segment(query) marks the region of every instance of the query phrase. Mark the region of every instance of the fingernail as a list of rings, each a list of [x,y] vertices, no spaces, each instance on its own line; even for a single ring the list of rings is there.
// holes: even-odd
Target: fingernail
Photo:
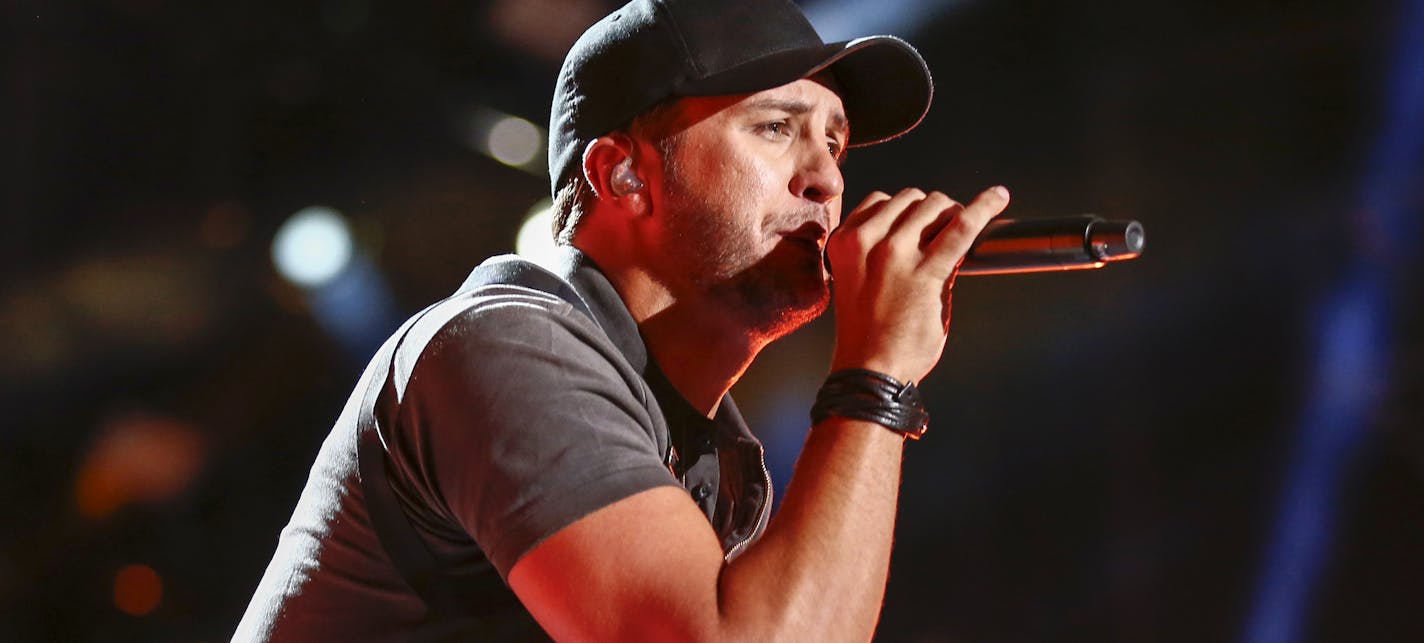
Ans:
[[[1006,199],[1010,197],[1010,194],[1006,187],[1001,185],[990,188],[997,194],[1001,197]]]

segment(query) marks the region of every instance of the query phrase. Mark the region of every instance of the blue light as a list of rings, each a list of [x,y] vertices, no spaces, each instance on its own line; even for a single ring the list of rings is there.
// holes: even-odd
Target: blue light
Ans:
[[[935,16],[958,5],[963,4],[962,0],[820,0],[813,3],[807,3],[803,10],[822,38],[828,42],[847,40],[873,34],[893,34],[908,38],[918,30],[928,25]]]
[[[399,313],[380,272],[364,255],[357,253],[348,263],[343,271],[326,283],[305,292],[313,315],[320,326],[337,341],[354,364],[364,364],[393,330],[400,324]]]
[[[380,272],[355,242],[350,227],[341,213],[329,207],[313,206],[297,212],[279,228],[272,242],[272,256],[275,268],[281,276],[300,289],[317,324],[339,344],[353,364],[364,364],[399,322],[395,304]]]
[[[1291,643],[1300,639],[1312,592],[1331,547],[1341,478],[1368,431],[1369,419],[1385,383],[1387,335],[1385,331],[1386,292],[1374,271],[1359,270],[1342,284],[1341,288],[1324,302],[1322,323],[1318,333],[1317,379],[1310,393],[1292,462],[1257,592],[1257,604],[1248,624],[1246,640],[1251,643]]]
[[[1417,176],[1424,172],[1424,1],[1416,0],[1403,6],[1400,37],[1387,93],[1389,109],[1374,148],[1360,194],[1365,208],[1358,228],[1377,235],[1356,257],[1352,268],[1319,304],[1320,324],[1317,333],[1316,379],[1312,384],[1270,542],[1266,551],[1254,606],[1243,636],[1248,643],[1294,643],[1303,639],[1314,586],[1329,556],[1343,475],[1370,430],[1371,416],[1388,386],[1389,358],[1392,341],[1390,318],[1397,293],[1391,291],[1395,278],[1412,269],[1406,249],[1418,243],[1418,224],[1406,205]]]

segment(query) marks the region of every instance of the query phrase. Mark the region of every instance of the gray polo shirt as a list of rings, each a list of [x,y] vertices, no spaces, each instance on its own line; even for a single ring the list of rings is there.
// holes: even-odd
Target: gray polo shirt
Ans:
[[[299,503],[233,640],[437,640],[478,634],[485,639],[525,640],[541,633],[502,581],[519,558],[552,534],[599,508],[657,486],[682,485],[708,517],[730,560],[761,534],[770,512],[770,488],[760,446],[728,396],[712,420],[700,414],[672,387],[651,360],[634,321],[608,279],[582,253],[568,247],[551,270],[575,290],[593,317],[557,296],[521,285],[483,283],[481,270],[493,262],[521,261],[508,256],[490,260],[456,293],[426,312],[409,330],[396,351],[387,390],[373,405],[388,449],[389,481],[407,517],[438,560],[480,596],[466,618],[436,619],[391,564],[370,525],[358,476],[356,422],[365,384],[360,384],[320,451]]]

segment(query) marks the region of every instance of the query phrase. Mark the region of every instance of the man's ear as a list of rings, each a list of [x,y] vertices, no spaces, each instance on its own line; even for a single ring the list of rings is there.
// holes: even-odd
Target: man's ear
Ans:
[[[644,214],[647,210],[648,199],[638,172],[634,141],[626,135],[614,133],[596,138],[589,143],[583,154],[583,170],[585,179],[600,201],[628,210],[636,214]]]

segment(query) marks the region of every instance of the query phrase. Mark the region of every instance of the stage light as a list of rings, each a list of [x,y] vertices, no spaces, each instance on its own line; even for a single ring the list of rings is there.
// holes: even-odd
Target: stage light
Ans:
[[[1397,345],[1392,320],[1400,300],[1400,288],[1414,272],[1404,249],[1418,246],[1417,178],[1424,172],[1424,31],[1424,0],[1403,3],[1396,23],[1399,35],[1383,94],[1387,105],[1356,202],[1364,204],[1353,230],[1378,231],[1385,243],[1356,243],[1351,264],[1316,304],[1314,375],[1300,418],[1290,463],[1279,496],[1275,525],[1269,538],[1243,640],[1247,643],[1294,643],[1315,638],[1308,629],[1318,616],[1313,604],[1317,587],[1328,572],[1340,514],[1350,506],[1343,500],[1356,459],[1376,428],[1383,393],[1391,388],[1392,357]]]
[[[523,118],[478,105],[470,108],[460,125],[463,140],[466,145],[507,165],[534,174],[544,175],[543,151],[546,143],[546,134],[543,128]]]
[[[163,592],[162,580],[154,569],[144,564],[131,564],[123,567],[116,573],[113,586],[113,596],[115,605],[120,611],[133,616],[144,616],[155,610],[161,603]]]
[[[134,414],[111,419],[98,429],[96,439],[84,457],[77,473],[74,490],[76,507],[80,514],[91,521],[106,518],[130,503],[160,504],[171,501],[188,491],[206,462],[206,446],[197,428],[175,419],[145,414]]]
[[[552,201],[546,198],[536,203],[525,215],[525,219],[517,234],[515,248],[517,254],[536,263],[545,264],[557,252],[552,231]]]
[[[318,288],[333,280],[346,268],[353,255],[353,242],[349,226],[337,211],[328,207],[314,206],[298,211],[279,228],[272,244],[272,256],[275,267],[282,277],[303,288]]]
[[[518,167],[531,163],[538,155],[543,142],[543,137],[540,129],[528,120],[515,116],[504,115],[496,120],[490,128],[486,140],[486,148],[492,157],[508,165]]]
[[[301,296],[315,321],[341,345],[356,362],[363,363],[393,328],[398,325],[400,316],[379,268],[368,254],[356,246],[350,226],[341,214],[332,208],[313,206],[299,211],[280,227],[273,241],[272,256],[278,272],[287,280],[300,288]]]
[[[490,35],[524,54],[535,58],[555,69],[560,66],[565,55],[586,27],[598,21],[608,8],[599,0],[494,0],[489,3],[482,22]]]
[[[818,0],[804,4],[804,13],[825,41],[847,40],[868,34],[896,34],[906,37],[912,36],[932,22],[938,15],[959,5],[966,4],[966,0],[879,0],[875,2],[867,2],[860,0]]]

